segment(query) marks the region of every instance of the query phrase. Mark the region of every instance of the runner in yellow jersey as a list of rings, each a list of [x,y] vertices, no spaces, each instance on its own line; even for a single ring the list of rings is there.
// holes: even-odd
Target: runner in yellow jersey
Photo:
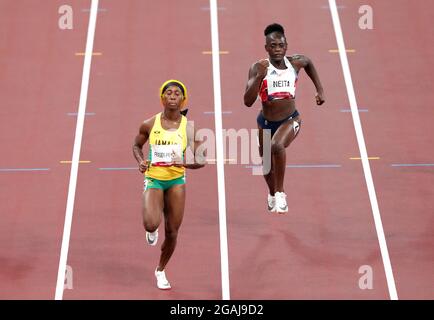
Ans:
[[[181,110],[187,100],[187,90],[184,84],[177,80],[168,80],[160,87],[160,95],[164,110],[143,122],[133,143],[133,153],[139,165],[140,172],[144,173],[144,188],[142,202],[143,221],[146,232],[146,239],[149,245],[156,246],[158,238],[158,228],[164,215],[165,225],[165,239],[162,245],[160,260],[155,272],[158,288],[163,289],[172,288],[165,275],[165,268],[176,247],[177,234],[183,218],[185,203],[185,168],[196,169],[203,167],[205,162],[204,155],[197,155],[196,151],[199,144],[195,139],[195,129],[187,121],[186,112]],[[190,147],[196,159],[191,163],[187,163],[185,157],[186,147]],[[149,141],[149,154],[146,161],[142,151],[143,145]]]

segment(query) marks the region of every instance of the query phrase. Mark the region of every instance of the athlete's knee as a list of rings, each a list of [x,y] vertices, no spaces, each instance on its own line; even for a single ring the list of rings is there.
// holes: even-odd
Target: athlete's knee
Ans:
[[[285,147],[283,143],[278,141],[272,141],[271,144],[271,153],[274,154],[278,154],[284,152],[285,152]]]
[[[178,235],[178,231],[177,229],[167,228],[165,231],[165,238],[169,240],[176,241]]]
[[[143,225],[146,231],[151,232],[155,232],[158,228],[158,222],[156,221],[149,221],[147,220],[143,222]]]

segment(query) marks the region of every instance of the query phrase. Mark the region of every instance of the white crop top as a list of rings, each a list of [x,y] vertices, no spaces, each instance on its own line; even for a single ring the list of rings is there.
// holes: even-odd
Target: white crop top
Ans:
[[[285,55],[284,61],[287,68],[282,70],[276,68],[270,63],[268,68],[266,77],[263,80],[261,86],[259,96],[260,94],[261,101],[269,101],[277,99],[284,99],[295,98],[296,85],[298,77],[298,75],[296,71],[286,56]]]

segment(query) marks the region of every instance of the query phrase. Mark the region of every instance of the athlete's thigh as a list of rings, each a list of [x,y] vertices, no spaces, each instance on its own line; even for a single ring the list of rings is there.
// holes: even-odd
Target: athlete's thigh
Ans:
[[[281,124],[277,130],[276,131],[272,139],[273,142],[279,143],[283,144],[285,148],[294,140],[300,130],[301,120],[300,118],[295,118],[297,119],[287,121]]]
[[[155,220],[160,221],[164,206],[164,191],[161,189],[151,188],[144,191],[142,196],[143,216],[144,219],[151,219]]]
[[[166,228],[169,228],[169,230],[177,230],[181,224],[183,219],[185,203],[185,184],[177,184],[166,190],[164,197],[164,201],[165,205],[164,209],[164,213],[166,220]]]

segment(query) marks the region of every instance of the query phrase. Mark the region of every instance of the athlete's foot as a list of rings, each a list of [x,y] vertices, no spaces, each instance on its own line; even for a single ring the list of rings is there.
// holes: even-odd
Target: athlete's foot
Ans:
[[[166,277],[164,269],[163,271],[158,271],[158,266],[155,271],[155,276],[157,280],[157,287],[162,290],[166,290],[171,289],[171,286]]]
[[[149,245],[154,246],[157,244],[158,238],[158,228],[157,230],[151,233],[150,232],[146,232],[146,240]]]
[[[281,213],[289,212],[288,211],[288,206],[286,200],[286,194],[283,192],[276,192],[275,195],[275,204],[276,212]]]
[[[276,212],[276,205],[275,196],[273,196],[270,194],[268,194],[268,210],[271,214],[271,212]]]

